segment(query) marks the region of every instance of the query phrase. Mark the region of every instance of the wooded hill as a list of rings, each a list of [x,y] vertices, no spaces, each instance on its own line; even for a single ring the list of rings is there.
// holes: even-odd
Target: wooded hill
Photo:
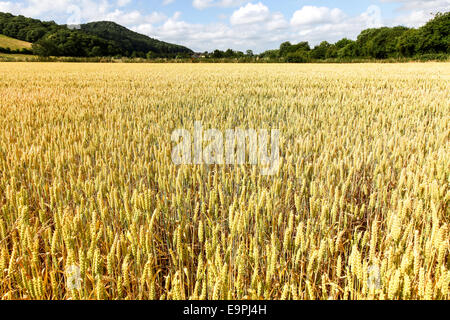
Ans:
[[[83,24],[78,27],[63,25],[59,25],[52,21],[46,22],[35,19],[0,12],[0,34],[17,39],[33,43],[33,53],[42,56],[96,57],[103,56],[145,57],[149,56],[170,58],[191,56],[193,51],[185,47],[160,41],[132,31],[113,22],[95,22]]]

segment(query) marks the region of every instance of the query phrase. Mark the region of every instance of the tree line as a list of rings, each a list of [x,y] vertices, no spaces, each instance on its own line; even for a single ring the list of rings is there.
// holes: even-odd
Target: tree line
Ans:
[[[16,16],[6,13],[0,13],[0,33],[15,38],[33,43],[32,52],[37,55],[44,57],[122,57],[152,59],[186,59],[224,62],[228,61],[249,62],[255,61],[278,62],[290,62],[295,63],[321,61],[349,61],[357,59],[387,59],[412,58],[447,59],[450,52],[450,12],[436,14],[434,18],[420,28],[409,28],[401,26],[393,27],[370,28],[361,32],[355,41],[345,38],[333,44],[325,41],[313,47],[307,42],[300,42],[296,44],[285,42],[280,45],[279,49],[266,51],[256,56],[250,49],[245,52],[229,49],[225,51],[218,50],[196,54],[191,50],[185,47],[160,41],[132,31],[113,22],[95,22],[81,25],[77,30],[65,25],[59,25],[52,21],[46,22],[21,16]]]
[[[278,49],[265,51],[257,56],[250,49],[245,52],[229,49],[224,51],[218,50],[196,54],[195,59],[200,61],[219,62],[252,62],[256,61],[265,62],[281,62],[300,63],[324,61],[350,61],[372,59],[382,60],[387,59],[412,58],[427,59],[447,59],[450,52],[450,12],[445,13],[439,13],[423,27],[417,29],[400,26],[392,27],[370,28],[361,32],[356,40],[342,39],[333,44],[325,41],[313,47],[308,42],[304,41],[294,44],[290,42],[283,42]]]
[[[445,13],[439,13],[425,25],[417,29],[400,26],[392,27],[370,28],[361,32],[355,41],[345,38],[333,44],[324,41],[312,48],[308,42],[300,42],[296,44],[285,42],[280,45],[279,49],[265,51],[256,57],[260,59],[275,62],[292,62],[296,63],[328,60],[377,59],[427,57],[431,59],[447,58],[450,51],[450,12]],[[251,52],[245,55],[241,52],[234,52],[230,50],[223,52],[217,50],[212,53],[206,53],[205,56],[211,58],[248,58],[254,56]]]

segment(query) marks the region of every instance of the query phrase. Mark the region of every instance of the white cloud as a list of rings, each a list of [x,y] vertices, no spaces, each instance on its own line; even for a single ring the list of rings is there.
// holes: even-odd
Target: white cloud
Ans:
[[[192,5],[196,8],[200,10],[205,9],[211,7],[221,7],[225,8],[230,7],[235,7],[247,2],[250,2],[247,0],[193,0]]]
[[[130,28],[134,31],[143,34],[147,34],[147,35],[151,34],[155,32],[155,27],[151,24],[147,23],[145,24],[141,24],[137,26]]]
[[[287,28],[289,25],[287,21],[285,19],[283,14],[279,13],[274,13],[269,21],[267,22],[266,26],[267,30],[271,31],[283,29]]]
[[[85,23],[85,22],[106,20],[111,21],[128,26],[143,24],[151,24],[160,23],[168,19],[163,13],[155,12],[146,15],[137,10],[126,11],[121,8],[131,3],[131,0],[115,0],[112,2],[105,0],[96,1],[92,0],[26,0],[21,2],[0,2],[0,11],[9,12],[16,14],[21,14],[26,16],[50,20],[57,20],[62,23],[73,24]]]
[[[0,12],[3,12],[16,13],[18,9],[16,4],[9,1],[0,1]]]
[[[260,2],[255,4],[250,3],[245,6],[240,8],[233,13],[230,19],[230,23],[233,25],[251,24],[254,23],[267,21],[270,16],[270,11],[267,7]]]
[[[132,25],[145,24],[154,24],[159,23],[166,20],[168,18],[163,14],[158,12],[154,12],[148,15],[142,15],[140,11],[135,10],[130,12],[125,12],[117,9],[112,12],[110,12],[102,16],[97,20],[102,20],[113,21],[123,25],[128,25],[128,26]]]
[[[129,3],[130,5],[131,0],[117,0],[117,6],[119,7],[123,7],[128,5]]]
[[[358,20],[365,23],[365,27],[370,28],[374,28],[381,27],[383,24],[383,20],[381,11],[380,7],[371,4],[365,12],[361,14]]]
[[[114,7],[109,1],[105,0],[96,1],[90,0],[23,0],[25,1],[16,2],[11,4],[11,2],[0,2],[0,10],[10,12],[14,14],[21,14],[25,16],[33,17],[43,19],[59,20],[60,21],[63,19],[72,20],[80,18],[84,21],[100,20],[98,18],[107,15]]]
[[[400,10],[406,11],[415,10],[420,10],[437,11],[441,10],[442,11],[450,11],[450,0],[393,0],[381,0],[381,2],[397,3],[401,4]]]
[[[396,3],[400,4],[398,11],[399,15],[389,21],[389,25],[402,25],[410,27],[420,27],[433,18],[433,15],[439,12],[446,12],[450,11],[450,0],[424,0],[420,1],[416,0],[380,0],[383,2]]]
[[[427,13],[422,10],[417,10],[419,11],[414,11],[410,13],[401,15],[392,20],[391,24],[394,25],[401,25],[409,27],[415,27],[420,26],[424,24],[432,18],[432,15],[429,13]]]
[[[163,3],[161,3],[165,6],[170,4],[174,2],[174,0],[163,0]]]
[[[331,8],[326,7],[304,6],[303,8],[295,12],[291,20],[291,23],[293,26],[310,25],[322,23],[336,23],[342,21],[346,16],[343,11],[337,8],[329,9]]]
[[[383,25],[383,21],[380,8],[376,6],[370,6],[366,11],[357,16],[351,17],[341,14],[333,16],[329,14],[324,14],[328,21],[321,18],[322,23],[317,23],[317,20],[311,19],[309,24],[304,24],[295,25],[295,21],[294,16],[291,22],[293,29],[297,29],[295,36],[291,39],[293,42],[306,41],[316,44],[324,40],[331,42],[335,42],[345,37],[355,39],[362,30],[369,28],[379,27]],[[322,11],[330,13],[331,9]]]

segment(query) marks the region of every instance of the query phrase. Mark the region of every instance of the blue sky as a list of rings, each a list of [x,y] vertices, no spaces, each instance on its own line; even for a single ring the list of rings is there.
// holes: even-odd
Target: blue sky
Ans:
[[[323,40],[334,42],[344,37],[355,39],[361,30],[371,27],[402,25],[413,27],[421,26],[432,17],[432,13],[450,11],[450,0],[353,0],[341,1],[319,0],[314,1],[300,0],[258,0],[254,1],[238,0],[68,0],[0,0],[0,11],[23,15],[40,19],[72,24],[103,20],[114,21],[138,32],[166,41],[185,45],[197,51],[207,51],[230,48],[243,51],[249,49],[259,52],[278,47],[281,42],[286,41],[296,42],[307,41],[314,45]]]

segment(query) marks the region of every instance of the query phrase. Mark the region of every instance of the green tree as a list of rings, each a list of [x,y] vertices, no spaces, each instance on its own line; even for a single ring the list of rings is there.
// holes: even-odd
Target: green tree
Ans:
[[[46,39],[42,39],[32,45],[33,54],[44,57],[56,56],[60,55],[59,54],[58,48],[53,41]]]
[[[417,52],[417,47],[419,43],[420,38],[419,31],[415,29],[411,29],[403,33],[399,38],[397,44],[397,49],[401,56],[410,57],[414,56]]]
[[[298,50],[300,51],[292,52],[288,53],[286,56],[285,61],[291,63],[304,63],[309,62],[309,57],[307,52],[303,50]]]
[[[311,51],[311,57],[314,59],[323,59],[327,58],[328,51],[330,50],[331,46],[331,44],[326,41],[323,41]]]
[[[290,47],[291,49],[292,45],[288,40],[287,42],[283,42],[280,46],[279,51],[280,56],[286,56],[290,51]]]
[[[234,51],[231,49],[229,49],[225,51],[224,56],[226,58],[233,58],[235,55]]]
[[[224,57],[224,52],[220,50],[217,50],[217,49],[212,53],[212,57],[216,59],[219,59]]]
[[[443,14],[439,13],[430,21],[425,25],[418,30],[419,37],[419,41],[417,46],[417,50],[419,54],[433,53],[450,53],[450,12],[448,12]]]
[[[347,43],[344,47],[339,49],[337,52],[337,56],[340,58],[353,58],[357,57],[358,53],[357,46],[355,42],[347,42]]]

